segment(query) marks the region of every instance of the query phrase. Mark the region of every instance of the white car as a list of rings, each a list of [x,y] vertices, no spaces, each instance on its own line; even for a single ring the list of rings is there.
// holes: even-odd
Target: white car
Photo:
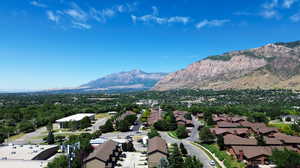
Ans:
[[[210,162],[209,160],[209,164],[214,167],[215,165],[216,167],[216,164],[214,160],[211,160]]]

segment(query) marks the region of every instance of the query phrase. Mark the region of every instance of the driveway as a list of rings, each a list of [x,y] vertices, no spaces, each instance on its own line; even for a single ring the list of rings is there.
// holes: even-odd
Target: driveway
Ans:
[[[183,143],[183,144],[187,150],[189,155],[194,156],[195,156],[203,163],[204,167],[205,168],[211,168],[213,167],[209,165],[209,161],[211,160],[206,154],[206,153],[197,147],[191,144],[189,140],[181,140],[175,139],[169,136],[168,135],[166,132],[160,132],[161,137],[169,144],[176,143],[178,144]]]

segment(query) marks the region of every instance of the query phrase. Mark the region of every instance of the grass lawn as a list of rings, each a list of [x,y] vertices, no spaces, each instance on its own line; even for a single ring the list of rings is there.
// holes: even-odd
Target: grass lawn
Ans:
[[[238,161],[230,155],[225,151],[221,151],[218,146],[217,144],[212,144],[210,145],[206,144],[201,145],[203,146],[216,156],[219,160],[223,161],[224,165],[228,168],[244,168],[247,166],[243,163]]]
[[[100,114],[96,114],[95,118],[98,119],[109,117],[111,116],[107,113],[98,113]]]
[[[22,133],[9,137],[8,141],[9,140],[10,141],[14,141],[18,139],[19,139],[25,135],[25,133]]]
[[[221,168],[221,166],[219,164],[214,158],[211,154],[204,149],[203,148],[203,147],[196,143],[192,142],[193,145],[198,147],[199,148],[204,152],[205,152],[210,159],[215,161],[217,168]]]
[[[169,136],[175,139],[179,139],[177,136],[175,131],[171,131],[167,133]]]
[[[274,127],[278,128],[281,132],[291,135],[295,135],[297,133],[291,129],[291,125],[290,124],[280,123],[269,123],[268,125],[272,127]]]

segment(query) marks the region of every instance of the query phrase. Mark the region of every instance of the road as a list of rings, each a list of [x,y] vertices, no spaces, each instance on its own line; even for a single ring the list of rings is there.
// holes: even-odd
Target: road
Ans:
[[[166,132],[160,132],[161,137],[168,143],[173,144],[171,143],[176,143],[178,144],[183,143],[183,144],[187,150],[189,155],[194,156],[195,156],[203,163],[204,167],[205,168],[214,168],[208,164],[211,159],[206,155],[206,153],[197,147],[191,144],[189,140],[181,140],[175,139],[169,136],[168,135]]]
[[[192,115],[192,120],[194,127],[192,130],[191,134],[189,138],[187,138],[187,140],[192,141],[198,141],[199,139],[199,133],[198,129],[201,125],[197,119],[193,116]]]
[[[97,131],[98,129],[99,131],[99,127],[104,125],[105,123],[109,118],[108,117],[102,118],[101,118],[96,121],[95,124],[94,124],[90,127],[88,128],[91,129],[92,133]]]
[[[5,143],[7,144],[11,143],[19,145],[32,144],[39,144],[43,142],[42,138],[32,138],[34,137],[38,137],[43,134],[47,131],[46,127],[42,127],[38,129],[33,132],[28,133],[21,137],[15,140],[7,142]]]

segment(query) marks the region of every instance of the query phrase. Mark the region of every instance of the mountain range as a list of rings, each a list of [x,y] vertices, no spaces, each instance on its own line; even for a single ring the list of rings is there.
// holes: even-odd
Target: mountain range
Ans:
[[[212,89],[216,90],[233,89],[246,89],[250,88],[254,89],[258,88],[263,89],[276,89],[280,88],[291,89],[300,89],[300,41],[284,43],[275,43],[252,49],[229,52],[221,55],[211,56],[190,65],[186,68],[170,74],[166,76],[157,83],[153,89],[161,91],[167,90],[188,88],[191,89]]]
[[[73,88],[59,89],[51,89],[46,91],[46,92],[57,93],[70,93],[93,92],[118,92],[139,91],[148,90],[154,87],[155,84],[165,76],[168,74],[166,73],[148,73],[137,69],[131,71],[116,73],[111,74],[100,78],[89,82],[78,87]]]
[[[47,90],[46,92],[57,93],[70,93],[93,92],[122,92],[135,91],[154,90],[161,91],[179,89],[212,89],[216,90],[235,89],[282,89],[280,88],[300,90],[300,40],[293,42],[268,44],[262,47],[225,53],[220,55],[210,56],[194,63],[181,70],[169,74],[165,73],[149,73],[139,70],[135,70],[111,74],[89,82],[75,88]]]

